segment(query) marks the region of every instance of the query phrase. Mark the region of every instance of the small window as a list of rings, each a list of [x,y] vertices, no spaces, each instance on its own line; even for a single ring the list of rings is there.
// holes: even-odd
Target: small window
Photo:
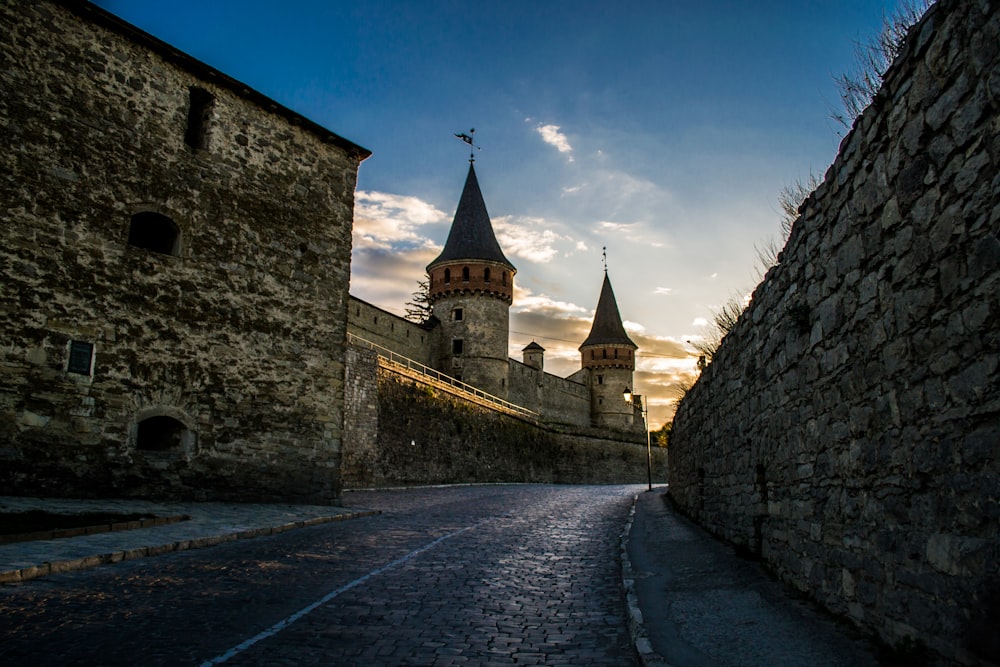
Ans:
[[[469,282],[470,278],[470,271],[469,267],[463,267],[462,274],[462,278],[463,282]]]
[[[67,372],[84,375],[91,375],[94,352],[94,345],[91,343],[73,340],[69,345],[69,353],[67,367]]]
[[[484,282],[486,283],[490,283],[491,279],[491,273],[489,268],[485,268],[484,271]]]
[[[503,273],[502,271],[502,284],[503,286],[507,286],[508,278],[508,272],[504,271]]]
[[[602,352],[602,359],[607,359],[607,349],[603,349]]]
[[[451,342],[453,343],[452,348],[452,354],[459,355],[463,354],[464,343],[462,339],[455,339]]]
[[[456,308],[452,311],[453,317],[453,321],[462,321],[463,319],[464,313],[462,308]]]
[[[154,212],[141,212],[134,214],[131,218],[129,229],[128,244],[135,247],[166,255],[179,255],[179,243],[180,231],[176,223],[167,216]]]
[[[617,347],[614,351],[614,358],[617,359],[618,359],[618,351]]]
[[[591,360],[595,360],[596,358],[596,351],[592,350],[591,351]]]
[[[444,282],[446,285],[451,283],[451,270],[446,268],[444,272]]]
[[[188,120],[185,135],[185,143],[193,149],[207,149],[208,130],[214,99],[213,95],[206,90],[198,87],[190,87],[189,92],[189,105]]]
[[[604,379],[603,375],[597,375],[598,385],[603,385],[604,383]]]

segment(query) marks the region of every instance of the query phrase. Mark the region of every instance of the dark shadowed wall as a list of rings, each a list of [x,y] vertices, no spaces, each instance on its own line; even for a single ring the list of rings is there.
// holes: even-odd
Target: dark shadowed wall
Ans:
[[[718,535],[756,551],[783,578],[900,648],[924,646],[944,660],[967,664],[996,664],[1000,657],[996,631],[1000,626],[1000,526],[998,457],[1000,444],[1000,10],[995,2],[941,0],[912,32],[873,106],[856,122],[819,189],[805,202],[780,261],[755,292],[752,303],[678,410],[670,447],[670,492],[681,508]]]

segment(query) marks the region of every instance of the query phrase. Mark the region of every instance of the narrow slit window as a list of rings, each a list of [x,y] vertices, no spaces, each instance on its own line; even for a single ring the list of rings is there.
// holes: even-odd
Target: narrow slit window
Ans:
[[[213,95],[203,88],[191,87],[189,91],[189,105],[187,125],[185,136],[185,143],[194,150],[207,149],[209,123],[215,99]]]
[[[463,282],[469,282],[470,278],[470,271],[469,267],[463,267],[462,274],[462,278]]]
[[[489,268],[485,268],[484,271],[484,282],[486,283],[490,283],[491,281],[491,273]]]
[[[444,283],[448,286],[451,282],[451,273],[450,269],[445,269],[444,274]]]

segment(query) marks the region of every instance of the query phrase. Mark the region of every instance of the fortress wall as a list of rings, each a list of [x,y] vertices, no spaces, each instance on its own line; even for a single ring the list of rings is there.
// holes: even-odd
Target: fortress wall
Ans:
[[[353,488],[444,483],[505,482],[568,483],[646,483],[646,442],[633,434],[617,434],[604,430],[580,428],[558,431],[463,400],[377,366],[377,360],[362,359],[355,372],[355,359],[349,354],[349,378],[369,374],[363,382],[348,381],[348,419],[368,430],[359,440],[345,438],[344,484]],[[654,480],[666,479],[666,455],[662,449],[653,450]],[[377,378],[377,416],[371,420],[371,380]],[[357,419],[352,412],[355,406],[363,406],[365,419]],[[364,450],[374,437],[374,447]],[[364,453],[356,456],[355,449]]]
[[[897,647],[927,647],[948,662],[995,665],[1000,659],[996,630],[1000,625],[1000,504],[1000,49],[1000,13],[993,2],[970,0],[941,0],[909,35],[905,51],[890,70],[882,91],[845,140],[821,187],[803,205],[779,264],[756,290],[751,305],[678,409],[670,444],[670,493],[681,508],[710,530],[759,554],[778,575]]]
[[[572,425],[584,427],[590,427],[590,398],[586,386],[554,375],[539,371],[513,359],[510,359],[509,382],[510,388],[508,401],[539,413],[542,421],[549,423]]]
[[[338,497],[343,402],[344,352],[353,201],[358,162],[367,152],[88,4],[19,0],[0,4],[0,139],[0,266],[0,487],[10,493],[330,502]],[[129,244],[131,215],[152,211],[170,217],[180,231],[175,253],[158,253]],[[150,450],[142,448],[140,421],[156,416],[184,428]],[[191,87],[201,88],[214,99],[201,117],[203,146],[189,146]],[[67,370],[71,340],[94,346],[92,373]]]
[[[433,367],[436,360],[433,354],[435,347],[432,337],[437,333],[350,295],[348,310],[348,329],[351,333],[429,367]]]

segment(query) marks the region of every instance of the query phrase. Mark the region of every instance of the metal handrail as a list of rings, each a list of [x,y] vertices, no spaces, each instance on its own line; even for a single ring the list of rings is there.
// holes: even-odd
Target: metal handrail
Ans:
[[[538,413],[512,403],[494,395],[485,392],[475,387],[402,355],[352,333],[348,332],[347,337],[348,342],[366,346],[374,351],[381,357],[394,364],[437,381],[462,393],[474,395],[479,400],[511,412],[533,418],[538,418]]]

